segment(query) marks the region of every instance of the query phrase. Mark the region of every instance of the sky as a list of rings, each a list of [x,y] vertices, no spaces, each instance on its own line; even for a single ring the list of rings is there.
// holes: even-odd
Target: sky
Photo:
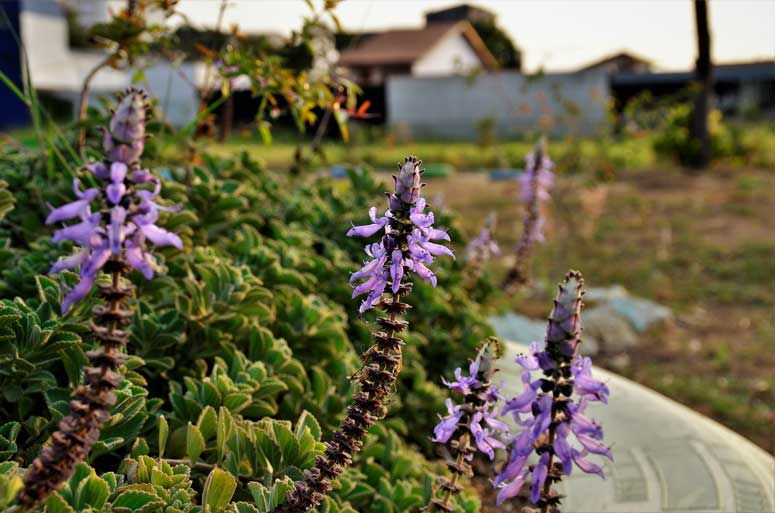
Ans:
[[[469,3],[490,9],[497,14],[499,25],[507,31],[523,52],[526,70],[571,70],[615,52],[626,50],[651,60],[658,69],[676,70],[691,68],[697,55],[692,0],[478,0]],[[719,63],[761,59],[775,59],[775,0],[711,0],[709,5],[714,61]],[[423,12],[458,4],[453,0],[344,0],[335,10],[346,30],[376,30],[393,27],[421,27],[424,22]],[[301,17],[310,11],[303,0],[230,0],[230,5],[225,14],[225,24],[237,23],[244,32],[277,32],[286,34],[300,26]],[[217,16],[220,0],[181,0],[179,6],[196,25],[213,27]]]

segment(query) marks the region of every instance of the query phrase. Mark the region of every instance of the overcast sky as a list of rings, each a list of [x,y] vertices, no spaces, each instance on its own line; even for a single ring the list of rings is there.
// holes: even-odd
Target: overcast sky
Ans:
[[[527,70],[532,71],[540,67],[550,70],[572,69],[618,50],[629,50],[652,60],[661,69],[684,69],[692,65],[696,53],[692,0],[478,0],[470,3],[490,9],[497,14],[499,23],[523,50]],[[775,58],[775,0],[711,0],[710,7],[714,59],[719,62]],[[442,0],[344,0],[336,11],[346,29],[355,31],[381,29],[389,27],[421,27],[425,11],[453,5],[459,2]],[[300,17],[309,10],[303,0],[232,0],[225,18],[227,24],[237,22],[244,31],[272,31],[286,33],[300,25]],[[180,7],[197,24],[213,26],[217,16],[219,0],[181,0]]]

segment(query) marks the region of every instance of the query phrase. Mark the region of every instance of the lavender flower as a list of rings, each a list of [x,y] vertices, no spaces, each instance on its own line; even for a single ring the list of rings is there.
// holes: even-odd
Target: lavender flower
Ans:
[[[145,108],[143,95],[133,90],[122,99],[110,122],[110,129],[105,131],[104,148],[110,160],[85,166],[103,185],[103,189],[91,188],[81,192],[78,178],[73,180],[73,189],[77,200],[52,210],[46,220],[47,224],[74,221],[54,233],[53,242],[71,241],[79,246],[77,253],[56,262],[51,268],[50,273],[80,267],[80,283],[67,294],[62,303],[63,314],[74,303],[84,298],[91,290],[97,275],[110,258],[124,259],[129,266],[139,271],[148,279],[152,278],[157,265],[148,247],[148,241],[155,246],[173,246],[181,250],[183,241],[176,235],[156,225],[159,211],[170,211],[178,208],[160,206],[156,201],[161,189],[161,182],[146,169],[140,169],[137,163],[143,148],[145,136]],[[152,184],[153,190],[139,188],[144,184]]]
[[[450,501],[452,494],[460,491],[459,479],[472,473],[470,462],[478,451],[493,461],[496,449],[506,449],[501,439],[508,430],[508,426],[498,418],[496,404],[500,398],[499,388],[492,385],[492,379],[497,370],[494,365],[501,352],[501,347],[497,339],[489,338],[480,348],[475,359],[469,364],[469,376],[464,376],[460,368],[455,370],[455,381],[450,382],[443,380],[444,384],[454,392],[464,395],[461,404],[454,404],[450,398],[446,402],[448,414],[441,418],[434,430],[433,442],[439,444],[446,457],[448,466],[453,475],[452,479],[443,478],[440,487],[441,497],[434,496],[429,503],[427,510],[432,512],[437,508],[443,511],[453,511]]]
[[[395,193],[389,195],[390,208],[378,218],[376,206],[369,210],[370,224],[354,226],[347,232],[347,236],[370,237],[384,230],[384,234],[380,242],[367,245],[365,251],[371,259],[365,262],[363,267],[351,275],[350,283],[364,280],[354,288],[353,297],[368,294],[358,310],[362,313],[373,307],[382,296],[390,281],[392,294],[396,294],[406,273],[414,271],[421,279],[431,282],[435,288],[437,281],[436,277],[429,267],[435,256],[445,255],[454,257],[453,251],[433,240],[450,240],[447,232],[433,227],[435,221],[433,212],[425,213],[426,201],[420,194],[421,161],[409,156],[401,167],[395,180]]]
[[[470,241],[467,247],[467,261],[478,265],[491,259],[501,253],[499,245],[492,235],[495,227],[496,220],[496,216],[495,212],[491,212],[488,217],[479,235],[474,239]]]
[[[47,224],[69,222],[53,234],[53,242],[72,241],[78,248],[75,253],[56,262],[51,269],[52,273],[79,268],[80,281],[66,296],[62,305],[63,314],[75,302],[85,297],[94,288],[96,276],[102,270],[112,275],[111,283],[98,285],[98,292],[104,303],[92,309],[91,335],[100,343],[99,348],[86,352],[90,365],[84,367],[84,384],[78,386],[70,403],[70,413],[59,422],[59,430],[52,435],[50,444],[43,448],[24,476],[24,487],[17,498],[21,507],[30,508],[40,503],[72,475],[78,463],[87,457],[93,444],[99,439],[101,426],[111,418],[111,410],[116,402],[115,389],[123,379],[118,369],[126,361],[121,349],[130,337],[126,329],[134,312],[124,307],[124,302],[132,293],[132,286],[121,281],[128,267],[136,269],[150,279],[155,269],[155,262],[147,244],[183,247],[180,237],[156,225],[159,211],[172,209],[156,203],[161,187],[160,181],[147,170],[140,168],[139,161],[145,138],[146,98],[140,91],[130,89],[120,102],[105,133],[104,144],[107,160],[87,166],[101,186],[82,190],[78,178],[72,183],[76,200],[52,210],[46,220]],[[142,188],[145,183],[151,185],[151,189]]]
[[[507,275],[504,285],[510,287],[517,284],[526,283],[528,279],[529,259],[531,248],[535,243],[544,241],[543,228],[545,221],[541,212],[541,205],[550,198],[549,191],[554,181],[553,164],[546,153],[544,140],[542,138],[535,150],[527,155],[524,173],[519,178],[521,199],[525,205],[525,213],[521,235],[516,248],[516,259],[514,265]]]
[[[501,415],[511,414],[515,422],[524,429],[510,442],[510,457],[493,483],[499,490],[497,504],[517,495],[532,472],[530,500],[544,512],[559,505],[561,497],[550,488],[552,484],[561,480],[563,475],[570,475],[574,464],[585,473],[594,473],[603,476],[602,468],[586,459],[590,455],[601,455],[612,460],[610,449],[602,443],[603,434],[601,426],[585,414],[587,405],[595,400],[606,403],[609,391],[605,384],[594,379],[591,374],[591,358],[579,356],[583,279],[580,273],[571,270],[560,287],[548,324],[545,344],[542,350],[538,342],[532,342],[527,355],[522,355],[515,360],[522,368],[523,392],[506,402]],[[528,465],[528,458],[534,450],[540,456],[536,465]],[[533,378],[533,372],[540,373],[540,377]]]
[[[353,227],[347,232],[348,236],[371,237],[383,231],[381,241],[366,245],[366,253],[369,258],[360,269],[351,275],[349,283],[357,283],[353,291],[353,298],[365,294],[366,298],[359,307],[361,313],[371,308],[381,309],[387,315],[376,318],[378,329],[374,335],[375,344],[362,355],[363,366],[355,375],[358,385],[344,420],[326,445],[326,452],[317,458],[314,467],[305,471],[303,480],[297,481],[282,505],[274,510],[278,513],[303,513],[320,504],[331,488],[332,481],[338,478],[362,446],[362,440],[369,428],[386,413],[386,401],[393,390],[401,367],[403,341],[397,335],[408,327],[408,322],[400,318],[410,307],[400,300],[411,291],[411,283],[406,279],[412,272],[436,286],[436,277],[429,267],[438,255],[453,255],[449,249],[433,240],[449,240],[447,233],[434,227],[434,214],[425,212],[426,202],[421,195],[421,162],[414,157],[407,157],[395,178],[395,190],[389,197],[389,208],[382,216],[378,216],[376,207],[371,207],[369,214],[371,223]],[[491,446],[488,428],[482,426],[481,444]]]

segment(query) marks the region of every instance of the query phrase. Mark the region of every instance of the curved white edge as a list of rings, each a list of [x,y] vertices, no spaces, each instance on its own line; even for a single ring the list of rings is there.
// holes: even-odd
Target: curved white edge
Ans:
[[[775,504],[775,458],[744,437],[725,427],[715,421],[696,412],[668,397],[628,379],[599,367],[593,367],[594,373],[612,387],[614,394],[616,389],[643,396],[651,400],[662,403],[666,414],[681,418],[689,425],[698,431],[712,434],[721,441],[733,446],[743,460],[756,470],[755,475],[760,482],[770,504]],[[518,353],[527,351],[528,347],[523,344],[511,341],[504,341],[509,356]]]

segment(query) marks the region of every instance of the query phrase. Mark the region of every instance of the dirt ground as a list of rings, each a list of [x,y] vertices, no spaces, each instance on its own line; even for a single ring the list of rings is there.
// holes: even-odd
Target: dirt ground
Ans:
[[[641,337],[639,346],[625,354],[600,354],[595,362],[631,378],[721,422],[771,452],[775,451],[775,372],[775,326],[772,321],[775,298],[775,173],[758,170],[715,169],[697,177],[674,170],[652,170],[622,173],[613,181],[601,184],[583,176],[558,177],[552,200],[545,208],[547,241],[535,249],[532,261],[534,283],[543,284],[547,295],[528,299],[503,296],[492,307],[542,317],[548,313],[549,292],[568,268],[581,269],[589,286],[599,287],[620,284],[633,294],[654,300],[673,308],[677,321]],[[492,182],[485,174],[459,173],[449,178],[429,180],[428,197],[457,211],[462,228],[470,236],[477,234],[491,210],[499,215],[495,234],[505,254],[491,265],[502,271],[509,263],[510,251],[519,236],[523,207],[517,203],[517,184],[513,181]]]

